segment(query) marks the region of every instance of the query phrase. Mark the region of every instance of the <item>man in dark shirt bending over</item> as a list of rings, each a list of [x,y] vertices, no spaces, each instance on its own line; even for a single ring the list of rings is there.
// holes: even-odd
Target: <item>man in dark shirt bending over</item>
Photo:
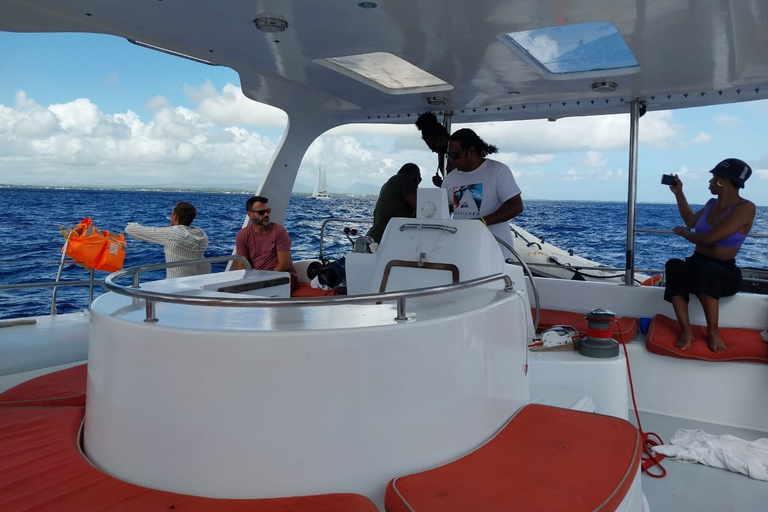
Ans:
[[[417,203],[417,188],[421,180],[420,168],[415,164],[407,163],[401,167],[397,174],[391,177],[382,187],[374,211],[374,224],[367,234],[376,242],[380,244],[381,238],[390,219],[394,217],[414,217]]]

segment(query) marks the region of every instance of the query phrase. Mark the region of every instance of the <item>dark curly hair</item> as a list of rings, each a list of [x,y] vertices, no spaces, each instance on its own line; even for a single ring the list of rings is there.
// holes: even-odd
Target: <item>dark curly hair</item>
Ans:
[[[473,130],[465,128],[455,132],[450,136],[449,140],[458,141],[460,144],[462,149],[467,149],[474,146],[477,155],[483,158],[490,154],[498,152],[498,147],[489,144],[482,140]]]
[[[430,112],[426,112],[421,114],[420,114],[415,123],[417,127],[422,133],[422,138],[427,139],[433,139],[441,137],[448,138],[450,135],[447,130],[438,120],[434,113]]]

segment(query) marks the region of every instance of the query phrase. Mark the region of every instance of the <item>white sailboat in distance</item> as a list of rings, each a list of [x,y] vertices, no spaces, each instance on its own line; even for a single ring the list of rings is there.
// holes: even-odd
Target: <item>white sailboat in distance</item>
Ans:
[[[327,192],[326,179],[326,175],[320,164],[319,169],[318,178],[313,192],[312,197],[316,199],[326,200],[331,198]]]

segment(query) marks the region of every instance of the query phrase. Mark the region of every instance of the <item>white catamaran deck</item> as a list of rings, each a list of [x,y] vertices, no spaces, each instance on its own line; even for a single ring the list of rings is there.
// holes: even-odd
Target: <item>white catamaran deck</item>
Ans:
[[[631,318],[675,315],[658,288],[537,278],[537,287],[526,285],[520,270],[508,271],[491,233],[475,220],[455,221],[434,214],[441,201],[418,211],[430,220],[394,219],[375,253],[351,253],[347,261],[348,297],[322,306],[273,302],[224,304],[217,293],[194,292],[192,297],[152,295],[152,285],[119,289],[106,278],[110,291],[95,302],[90,315],[39,318],[37,324],[0,328],[0,390],[43,371],[89,358],[82,450],[102,469],[146,488],[223,498],[257,498],[343,490],[364,495],[382,509],[388,479],[448,462],[477,446],[533,397],[541,360],[526,351],[533,339],[529,311],[530,306],[581,314],[601,307]],[[432,111],[451,132],[459,124],[622,114],[628,115],[626,284],[635,268],[636,205],[641,133],[654,126],[645,113],[768,99],[768,0],[568,0],[544,2],[540,0],[390,0],[379,2],[320,2],[307,0],[140,2],[73,0],[0,0],[0,30],[19,32],[75,32],[109,34],[161,52],[235,70],[245,97],[283,110],[289,118],[285,132],[254,191],[270,199],[272,222],[284,223],[291,193],[310,145],[331,128],[359,123],[412,125],[419,113]],[[760,363],[694,361],[647,354],[640,333],[628,347],[638,406],[643,412],[643,428],[667,441],[679,427],[750,439],[768,436],[768,368]],[[632,478],[630,491],[607,490],[617,501],[612,510],[639,512],[640,481],[652,512],[768,511],[768,483],[717,469],[665,460],[666,478]],[[554,376],[570,373],[568,395],[590,395],[578,387],[587,381],[625,399],[626,375],[618,371],[620,355],[594,362],[545,361]],[[768,313],[768,297],[741,293],[720,301],[720,326],[763,331]],[[598,475],[636,474],[638,432],[621,419],[607,418],[629,430],[631,439],[610,437],[635,456],[629,470]],[[559,451],[549,465],[588,474],[589,460],[578,467]],[[703,325],[702,307],[691,300],[691,323]],[[0,489],[15,493],[15,480],[0,474]],[[583,482],[561,495],[575,505]],[[510,507],[523,490],[514,487],[500,508]],[[566,412],[597,425],[597,415]],[[255,163],[244,158],[218,172]],[[355,302],[354,294],[368,294],[365,304]],[[596,413],[606,405],[595,392]],[[497,471],[507,489],[510,473]],[[20,452],[6,437],[7,452]],[[371,168],[363,159],[352,164]]]
[[[768,482],[756,480],[740,474],[707,466],[664,459],[661,463],[668,473],[665,478],[653,478],[644,474],[642,478],[642,487],[652,512],[678,512],[685,511],[708,512],[757,512],[764,511],[768,505]],[[641,412],[640,417],[644,431],[657,433],[666,444],[678,429],[700,429],[710,434],[717,435],[728,434],[750,441],[768,437],[768,432],[740,428],[645,412]],[[630,421],[636,423],[633,414],[630,410]]]
[[[720,469],[666,459],[661,463],[667,472],[665,478],[653,478],[644,474],[642,478],[642,488],[652,512],[674,512],[685,511],[710,512],[732,511],[739,512],[756,512],[764,510],[768,499],[768,482],[758,481],[743,475]],[[640,417],[644,431],[658,434],[666,444],[678,429],[700,429],[712,435],[729,434],[749,441],[768,437],[768,432],[643,411],[644,407],[655,407],[647,394],[639,399]],[[38,324],[3,328],[1,339],[5,350],[12,342],[20,347],[24,345],[34,347],[50,338],[52,324],[68,326],[68,342],[78,346],[87,346],[88,315],[78,314],[68,314],[55,317],[38,317]],[[51,370],[43,368],[16,375],[0,377],[0,392],[18,382]],[[642,360],[644,335],[638,333],[630,347],[630,357],[640,365]],[[707,389],[690,389],[689,395],[707,395]],[[748,364],[747,369],[766,369],[761,365]],[[53,368],[62,369],[78,363],[64,363]],[[737,363],[710,363],[719,366],[744,365]],[[629,409],[628,417],[635,424],[634,410]],[[659,356],[648,354],[648,358],[659,361]],[[635,375],[640,374],[642,366],[635,368]],[[686,382],[680,381],[677,386],[685,386]],[[589,471],[589,467],[585,464],[584,471]]]

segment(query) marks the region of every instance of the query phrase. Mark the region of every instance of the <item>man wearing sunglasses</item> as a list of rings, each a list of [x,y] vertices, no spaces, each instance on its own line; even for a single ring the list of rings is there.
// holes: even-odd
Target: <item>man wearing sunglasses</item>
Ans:
[[[449,203],[453,209],[453,219],[479,219],[498,238],[512,246],[513,242],[508,221],[523,212],[521,192],[508,166],[500,162],[485,158],[490,154],[497,152],[498,148],[485,142],[471,129],[462,129],[453,133],[449,139],[447,155],[456,169],[446,176],[442,186],[448,193]],[[512,257],[511,253],[501,244],[502,252],[505,258]]]
[[[389,221],[394,217],[414,217],[417,204],[417,188],[421,180],[420,168],[415,163],[407,163],[400,168],[397,174],[391,177],[382,187],[374,211],[374,224],[366,235],[372,238],[376,243],[380,243],[382,236]]]
[[[291,240],[286,230],[282,225],[271,223],[269,215],[272,210],[267,206],[268,198],[261,196],[253,196],[246,201],[246,211],[250,222],[236,234],[236,254],[245,257],[254,269],[273,271],[289,272],[291,276],[291,292],[295,291],[299,286],[297,272],[292,262],[291,255]],[[243,265],[235,261],[232,266],[233,270],[243,269]]]

